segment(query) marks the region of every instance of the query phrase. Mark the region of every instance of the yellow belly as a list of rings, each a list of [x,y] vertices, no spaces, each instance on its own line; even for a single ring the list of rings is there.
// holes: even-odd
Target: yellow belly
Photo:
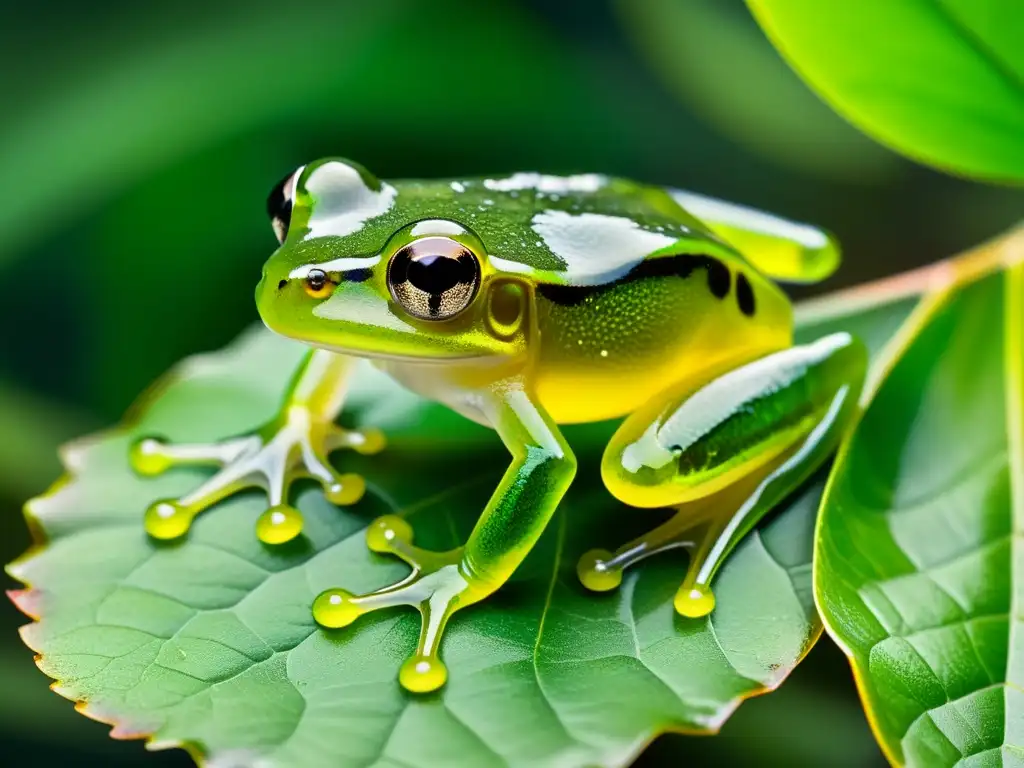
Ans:
[[[605,420],[629,414],[665,389],[692,381],[694,389],[734,367],[792,345],[792,312],[788,300],[776,289],[762,292],[757,316],[749,317],[722,300],[710,296],[699,281],[643,281],[622,286],[572,306],[538,303],[540,344],[532,381],[539,401],[557,423],[577,423]]]

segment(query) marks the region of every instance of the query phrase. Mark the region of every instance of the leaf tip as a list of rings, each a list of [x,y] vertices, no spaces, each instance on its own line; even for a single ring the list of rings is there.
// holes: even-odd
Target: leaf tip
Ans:
[[[7,596],[17,608],[29,618],[34,621],[38,621],[40,617],[40,597],[38,591],[29,588],[18,590],[14,589],[6,591]]]

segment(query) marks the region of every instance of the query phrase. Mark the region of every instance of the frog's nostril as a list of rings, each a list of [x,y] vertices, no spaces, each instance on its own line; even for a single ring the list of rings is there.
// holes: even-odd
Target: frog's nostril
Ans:
[[[283,279],[279,281],[278,286],[278,290],[282,290],[287,284],[289,282],[285,279]]]

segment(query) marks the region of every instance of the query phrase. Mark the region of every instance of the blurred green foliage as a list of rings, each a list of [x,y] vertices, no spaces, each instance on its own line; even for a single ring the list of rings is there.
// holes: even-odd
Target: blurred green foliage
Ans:
[[[869,134],[906,155],[940,168],[978,178],[1015,183],[1024,182],[1024,72],[1024,50],[1019,33],[1024,25],[1024,7],[1016,0],[944,0],[926,3],[865,0],[855,3],[828,4],[815,0],[748,0],[749,5],[771,39],[800,73],[830,104]]]
[[[186,354],[223,345],[255,318],[251,289],[274,242],[262,212],[265,193],[282,174],[313,157],[337,153],[358,159],[382,177],[478,174],[526,169],[608,172],[685,187],[822,224],[836,232],[846,246],[847,263],[827,289],[927,262],[974,244],[1019,219],[1024,193],[950,179],[869,145],[831,116],[782,64],[739,0],[564,0],[352,0],[285,5],[256,0],[51,3],[5,6],[0,38],[5,107],[0,115],[0,269],[6,288],[0,312],[6,330],[0,337],[0,520],[5,562],[28,546],[19,506],[56,474],[55,445],[82,430],[114,421],[149,382]],[[643,760],[675,764],[682,749],[690,762],[810,765],[826,732],[852,767],[881,761],[860,715],[846,667],[824,642],[779,694],[746,705],[717,740],[663,739]],[[48,690],[13,631],[24,618],[4,605],[0,657],[7,692],[0,700],[0,756],[34,751],[39,762],[133,764],[143,756],[138,745],[118,745]],[[148,764],[182,764],[181,755],[163,755]],[[827,720],[828,729],[802,729],[810,718]]]

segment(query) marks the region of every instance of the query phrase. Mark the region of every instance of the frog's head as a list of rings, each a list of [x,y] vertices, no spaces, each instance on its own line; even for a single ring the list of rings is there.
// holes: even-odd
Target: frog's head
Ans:
[[[461,219],[465,208],[455,202],[450,184],[417,182],[397,188],[378,180],[360,166],[341,159],[328,159],[300,168],[277,185],[268,199],[268,213],[281,246],[266,263],[256,297],[262,319],[274,332],[322,347],[364,356],[428,361],[505,359],[523,352],[526,334],[526,287],[499,275],[490,265],[484,243]]]

